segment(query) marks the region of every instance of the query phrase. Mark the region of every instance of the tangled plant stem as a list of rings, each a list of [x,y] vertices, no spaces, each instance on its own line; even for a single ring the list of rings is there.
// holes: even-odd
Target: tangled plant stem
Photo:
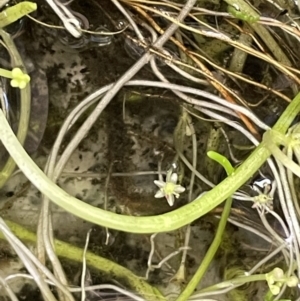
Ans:
[[[228,162],[216,154],[212,156],[227,169],[228,178],[205,195],[198,198],[189,204],[179,209],[169,213],[157,216],[143,217],[122,216],[92,207],[70,196],[55,185],[56,180],[68,159],[67,155],[59,160],[57,170],[54,165],[55,159],[53,160],[48,177],[40,171],[26,154],[14,135],[10,130],[4,116],[0,110],[0,138],[7,149],[22,171],[45,196],[66,210],[86,220],[105,227],[133,233],[146,233],[170,231],[188,224],[205,214],[227,199],[219,226],[215,237],[198,270],[178,300],[186,300],[192,293],[206,271],[222,240],[222,236],[230,211],[232,200],[232,194],[252,176],[272,153],[279,161],[283,162],[278,144],[289,145],[290,141],[279,142],[279,135],[283,136],[300,109],[300,96],[298,95],[290,105],[274,128],[270,130],[262,125],[263,129],[267,131],[263,141],[236,172]],[[112,88],[104,97],[101,103],[91,115],[74,138],[74,143],[67,149],[70,155],[81,141],[80,136],[84,137],[93,123],[113,97],[122,86],[128,84],[128,80],[148,61],[155,62],[150,53],[146,53]],[[165,183],[157,181],[160,191],[156,196],[166,196],[171,206],[174,202],[174,197],[185,189],[177,184],[177,175],[170,173]],[[24,89],[30,77],[25,78],[20,69],[15,77],[4,70],[2,74],[14,80],[13,85]],[[291,267],[286,275],[286,279],[281,276],[276,278],[271,284],[273,290],[276,294],[280,292],[281,283],[287,279],[295,286],[296,280],[290,277]],[[215,114],[212,110],[220,109],[224,111],[222,105],[209,106],[208,109],[203,109],[204,105],[189,97],[183,100],[189,103],[197,102],[197,109]],[[242,110],[239,106],[233,104],[225,112],[236,116]],[[264,275],[255,275],[251,276],[247,275],[247,281],[259,281]],[[141,283],[141,287],[133,288],[144,297],[148,287],[143,288]],[[167,40],[167,36],[162,37],[154,45],[160,47]],[[151,299],[160,300],[165,300],[159,293],[154,292]],[[123,277],[130,278],[131,274],[125,271]],[[68,257],[72,257],[72,250],[68,249]],[[231,110],[237,106],[237,114]],[[48,226],[48,221],[44,219],[44,225]],[[193,191],[191,183],[190,190],[190,196]],[[48,211],[44,210],[44,215],[48,215]],[[246,114],[251,114],[244,107]],[[229,287],[235,282],[228,282]],[[294,262],[291,258],[290,268]],[[194,170],[197,164],[193,162]],[[45,231],[44,236],[49,236]],[[196,0],[188,0],[191,3]],[[236,286],[241,285],[237,281]],[[175,30],[176,25],[172,25]],[[284,164],[289,168],[289,164]],[[137,278],[134,283],[138,283]],[[257,140],[255,145],[259,144]],[[59,246],[57,251],[59,255]],[[280,282],[278,286],[276,282]]]
[[[300,178],[300,169],[299,165],[294,162],[293,160],[283,153],[277,145],[283,145],[288,148],[292,148],[296,141],[298,144],[298,141],[291,137],[287,137],[282,134],[277,132],[273,130],[268,130],[264,135],[264,139],[266,143],[268,148],[274,157],[282,163],[286,168],[290,170],[296,175]]]
[[[144,298],[149,299],[156,301],[165,301],[165,299],[159,291],[155,288],[150,285],[145,281],[141,278],[135,275],[127,269],[114,262],[99,256],[91,252],[87,251],[86,254],[86,262],[89,267],[100,271],[104,273],[110,275],[114,275],[119,281],[126,279],[128,286],[128,288],[133,290]],[[55,248],[58,256],[75,262],[82,263],[82,249],[78,247],[73,246],[70,244],[57,240],[55,240]],[[5,222],[12,232],[21,240],[31,244],[36,242],[36,235],[32,232],[31,232],[17,224],[6,220]],[[3,239],[4,237],[2,233],[0,233],[0,239]]]
[[[57,186],[38,168],[19,143],[6,120],[4,115],[1,110],[0,115],[0,139],[8,151],[19,167],[31,182],[44,194],[56,204],[72,214],[95,224],[109,228],[132,233],[146,233],[165,232],[175,230],[188,224],[207,213],[220,204],[237,190],[255,173],[271,154],[267,146],[265,140],[260,144],[243,164],[231,175],[213,189],[200,198],[178,209],[168,213],[156,216],[139,217],[131,216],[123,216],[94,207],[83,202],[71,196]],[[286,109],[276,124],[273,129],[281,133],[285,133],[300,110],[300,92]]]
[[[30,85],[26,84],[24,88],[20,90],[20,114],[18,128],[17,137],[21,144],[24,144],[27,134],[29,124],[31,103],[31,90]],[[13,40],[9,34],[0,28],[0,35],[3,41],[9,50],[9,54],[10,54],[13,66],[18,66],[22,68],[26,73],[26,69],[21,57],[15,45]],[[0,173],[0,188],[2,188],[13,172],[16,165],[13,159],[9,158]],[[12,76],[11,72],[9,71],[5,73],[8,77]],[[29,78],[25,76],[26,77],[25,82]]]

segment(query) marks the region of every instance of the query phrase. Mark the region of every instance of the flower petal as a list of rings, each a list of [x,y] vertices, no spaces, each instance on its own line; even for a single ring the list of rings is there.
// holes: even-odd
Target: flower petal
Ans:
[[[26,83],[29,83],[30,81],[30,76],[28,74],[24,74],[22,78]]]
[[[21,69],[19,68],[15,68],[12,70],[12,74],[13,78],[19,77],[23,75],[23,73]]]
[[[157,198],[161,198],[165,196],[164,192],[162,190],[158,190],[155,195],[154,197]]]
[[[10,81],[11,86],[14,87],[14,88],[19,86],[19,84],[17,80],[13,79]]]
[[[286,281],[287,286],[292,287],[296,287],[298,285],[299,281],[297,277],[293,275],[289,277]]]
[[[169,206],[173,206],[175,201],[174,196],[173,194],[168,194],[165,196],[169,205]]]
[[[285,277],[284,271],[280,268],[276,267],[277,268],[274,268],[272,272],[273,274],[274,280],[277,281],[283,281]]]
[[[26,82],[22,80],[23,81],[19,81],[19,89],[24,89],[26,87],[27,83]]]
[[[270,285],[269,283],[269,288],[272,294],[274,295],[278,295],[280,291],[280,286],[278,284]]]
[[[158,180],[154,180],[154,184],[158,186],[160,188],[161,188],[165,187],[166,183],[162,181]]]
[[[169,181],[175,184],[177,183],[178,177],[177,173],[173,173],[171,176]]]
[[[185,188],[184,187],[180,185],[176,185],[174,189],[174,193],[175,193],[179,194],[184,192],[185,190]]]

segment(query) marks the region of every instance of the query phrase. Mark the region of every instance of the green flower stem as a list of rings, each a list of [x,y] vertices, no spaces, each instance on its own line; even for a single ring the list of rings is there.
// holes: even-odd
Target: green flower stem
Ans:
[[[1,68],[0,69],[0,76],[2,77],[9,78],[13,78],[12,73],[11,71]]]
[[[147,300],[164,301],[166,300],[162,295],[156,288],[151,286],[145,281],[131,272],[127,269],[109,260],[99,256],[91,252],[86,252],[86,262],[90,269],[91,268],[97,270],[112,278],[128,285],[128,289],[132,290],[136,293],[140,295]],[[83,250],[70,244],[57,240],[55,240],[55,249],[58,256],[78,263],[82,263],[82,258]],[[9,227],[14,234],[21,240],[28,243],[32,244],[36,244],[36,234],[31,232],[17,224],[7,220],[4,221]],[[0,232],[0,238],[4,240],[4,236]]]
[[[217,230],[212,243],[209,248],[196,272],[191,279],[188,284],[175,301],[184,301],[188,299],[193,293],[206,272],[218,249],[222,241],[223,233],[224,233],[228,218],[230,214],[232,203],[232,198],[230,197],[226,200],[225,204]]]
[[[265,295],[263,300],[266,301],[272,301],[274,300],[276,296],[275,297],[269,289]],[[292,301],[290,300],[278,300],[281,301]]]
[[[197,293],[201,294],[202,293],[213,292],[222,289],[228,288],[233,286],[242,285],[248,283],[259,281],[266,281],[266,275],[264,274],[257,274],[255,275],[243,276],[239,277],[229,280],[225,281],[209,287],[203,289],[197,292]]]
[[[101,226],[127,232],[136,233],[158,233],[171,231],[189,224],[195,220],[209,212],[229,197],[245,183],[261,166],[271,154],[264,140],[235,172],[203,196],[198,198],[192,202],[176,210],[157,216],[148,216],[142,217],[121,215],[100,209],[83,202],[71,196],[56,185],[46,176],[32,160],[24,150],[15,136],[5,118],[2,111],[0,111],[0,138],[3,144],[24,174],[39,190],[57,205],[70,213],[90,222]],[[287,131],[290,125],[300,110],[300,92],[289,105],[273,128],[283,134]]]
[[[226,202],[224,207],[218,227],[212,243],[206,253],[204,258],[201,263],[196,272],[185,288],[181,293],[177,299],[177,301],[184,301],[188,299],[192,294],[203,277],[206,272],[218,249],[222,241],[223,234],[225,230],[228,218],[230,214],[232,203],[232,199],[233,198],[229,197]],[[214,151],[209,151],[207,154],[209,158],[213,159],[221,165],[225,169],[228,176],[235,172],[233,167],[227,158],[220,154]]]
[[[29,124],[31,103],[31,92],[30,85],[27,85],[24,89],[20,90],[20,114],[18,130],[17,135],[19,142],[23,145],[25,141],[27,134]],[[25,71],[25,67],[21,58],[15,46],[13,41],[8,33],[1,29],[0,30],[0,35],[8,49],[12,61],[12,65],[20,67]],[[14,170],[16,165],[13,159],[10,157],[3,168],[0,172],[0,188],[2,188],[11,175]],[[11,74],[11,70],[2,75],[10,78]]]

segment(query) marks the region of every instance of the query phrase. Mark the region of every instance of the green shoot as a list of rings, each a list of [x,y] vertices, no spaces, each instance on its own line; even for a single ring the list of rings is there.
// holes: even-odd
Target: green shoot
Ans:
[[[207,156],[213,160],[217,162],[221,165],[222,165],[226,172],[228,176],[232,174],[235,170],[229,161],[226,157],[214,151],[209,151],[208,153],[207,151]]]

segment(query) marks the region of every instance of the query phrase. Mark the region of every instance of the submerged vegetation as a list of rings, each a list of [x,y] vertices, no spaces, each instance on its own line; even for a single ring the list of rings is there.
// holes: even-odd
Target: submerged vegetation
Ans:
[[[3,255],[9,263],[18,260],[24,269],[0,274],[1,296],[15,301],[33,297],[33,291],[42,300],[96,300],[114,297],[137,300],[300,300],[300,207],[299,203],[300,153],[300,78],[298,49],[300,44],[300,5],[296,1],[238,0],[211,1],[81,0],[65,1],[47,0],[32,2],[3,1],[0,16],[1,56],[0,122],[1,158],[0,184],[3,202],[0,220]],[[31,223],[31,232],[12,212],[20,199],[30,201],[29,187],[31,182],[38,205],[25,210],[38,211]],[[87,62],[70,85],[66,80],[75,64],[67,62],[69,56]],[[56,61],[52,70],[47,64],[54,52],[53,44],[67,63],[62,67]],[[96,189],[92,196],[83,188],[80,194],[75,193],[79,181],[90,182]],[[25,184],[15,183],[21,173],[26,179]],[[78,166],[71,171],[66,167],[74,160]],[[11,184],[22,188],[10,194]],[[50,102],[48,123],[45,117],[48,113],[48,95]],[[22,285],[16,288],[15,282],[20,279]],[[58,72],[64,73],[60,83]],[[62,103],[56,103],[59,95]]]

